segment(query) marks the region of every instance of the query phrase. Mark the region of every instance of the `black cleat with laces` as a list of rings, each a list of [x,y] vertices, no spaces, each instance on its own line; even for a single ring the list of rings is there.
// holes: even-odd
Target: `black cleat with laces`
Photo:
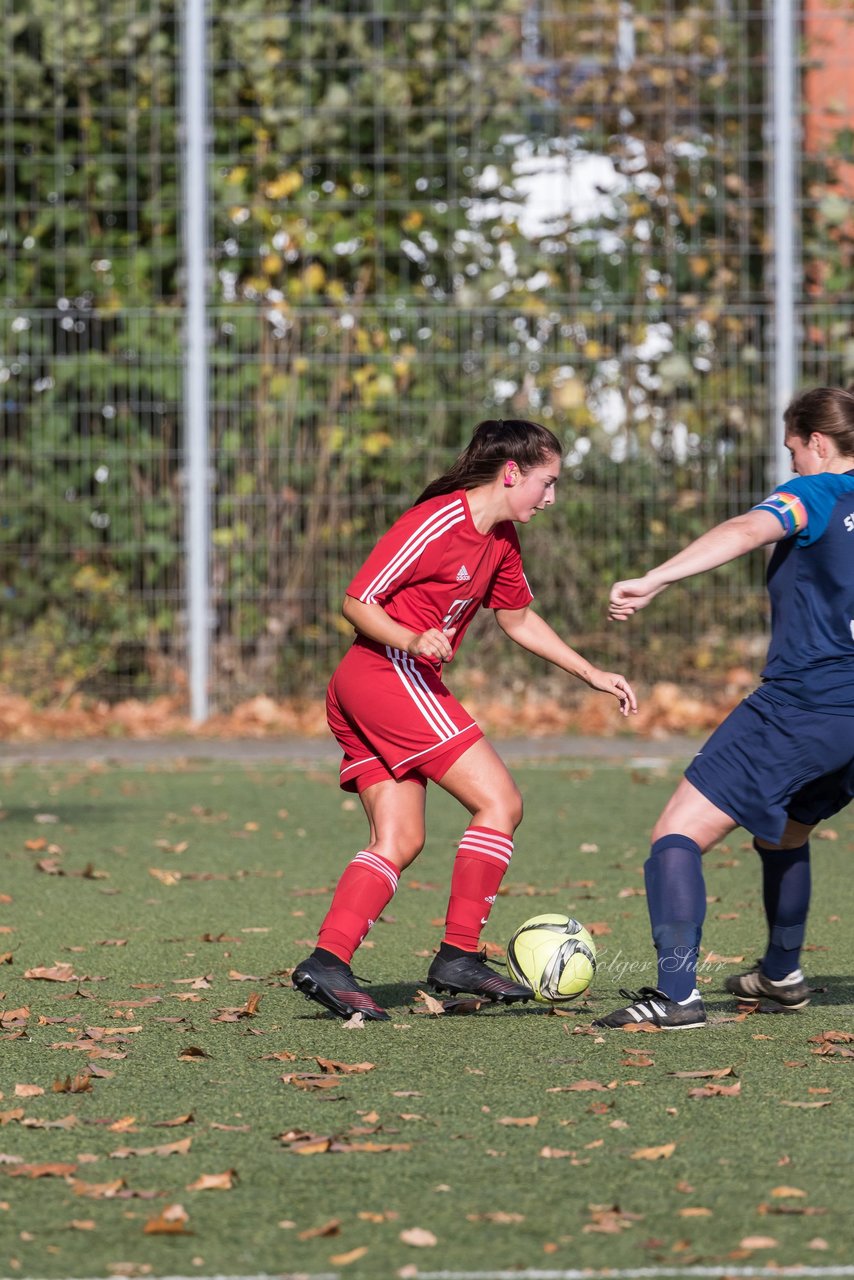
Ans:
[[[451,955],[438,954],[431,963],[427,977],[428,985],[437,992],[447,992],[453,995],[469,994],[485,998],[493,1002],[506,1004],[534,999],[534,991],[528,987],[510,980],[497,973],[485,963],[486,949],[473,953],[467,952]]]
[[[599,1028],[620,1028],[645,1023],[665,1030],[690,1029],[705,1025],[707,1020],[703,1002],[697,991],[685,1003],[674,1001],[657,989],[643,986],[638,992],[620,989],[620,995],[630,1002],[627,1006],[593,1021],[592,1026]]]
[[[349,966],[342,961],[339,965],[326,965],[317,956],[312,955],[297,965],[292,974],[292,985],[309,999],[316,1001],[340,1017],[348,1018],[355,1013],[361,1013],[366,1020],[389,1020],[389,1014],[377,1004],[358,984]]]
[[[753,969],[747,972],[727,977],[725,981],[725,989],[743,1002],[758,1003],[762,1001],[769,1001],[785,1008],[796,1010],[803,1008],[810,1002],[810,990],[799,967],[782,980],[772,980],[761,971],[761,961],[757,961]]]

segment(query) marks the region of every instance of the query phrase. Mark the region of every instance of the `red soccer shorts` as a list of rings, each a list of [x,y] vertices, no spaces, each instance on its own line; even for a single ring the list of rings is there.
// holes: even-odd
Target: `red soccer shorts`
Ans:
[[[381,780],[413,778],[426,785],[428,778],[437,782],[454,762],[484,734],[427,663],[413,659],[400,649],[376,651],[358,642],[352,646],[334,673],[327,692],[327,720],[344,756],[340,770],[340,785],[344,790],[360,792]]]

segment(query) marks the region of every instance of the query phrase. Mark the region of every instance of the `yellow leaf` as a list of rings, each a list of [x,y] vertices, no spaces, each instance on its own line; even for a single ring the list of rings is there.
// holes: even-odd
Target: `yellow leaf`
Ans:
[[[345,1266],[363,1257],[368,1251],[367,1246],[361,1246],[353,1249],[346,1253],[334,1255],[330,1256],[329,1261],[335,1265]]]
[[[632,1159],[655,1160],[669,1158],[673,1153],[675,1149],[675,1142],[671,1142],[660,1146],[656,1146],[640,1148],[633,1152],[631,1156]]]
[[[773,1188],[770,1193],[772,1197],[778,1198],[799,1197],[806,1197],[808,1193],[801,1189],[784,1185]]]

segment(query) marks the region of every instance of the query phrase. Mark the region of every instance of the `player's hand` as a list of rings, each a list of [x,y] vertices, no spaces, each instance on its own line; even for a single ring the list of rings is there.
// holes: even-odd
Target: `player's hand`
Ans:
[[[590,669],[587,679],[590,687],[612,695],[618,699],[621,714],[625,716],[637,712],[637,698],[630,684],[621,674],[606,672],[594,667]]]
[[[453,627],[445,631],[433,628],[416,635],[407,648],[407,652],[414,657],[424,658],[430,661],[449,662],[454,654],[450,640],[457,628]]]
[[[657,584],[649,574],[639,578],[621,581],[614,584],[610,593],[608,615],[611,620],[624,620],[645,607],[656,596],[664,589],[665,584]]]

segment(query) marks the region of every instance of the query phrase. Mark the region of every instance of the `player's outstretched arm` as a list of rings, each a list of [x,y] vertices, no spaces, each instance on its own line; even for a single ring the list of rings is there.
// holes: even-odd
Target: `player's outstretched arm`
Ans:
[[[637,699],[629,682],[620,674],[603,671],[589,662],[562,640],[550,625],[529,607],[517,610],[495,610],[496,622],[512,640],[523,648],[586,682],[590,687],[610,694],[619,700],[621,714],[626,716],[637,711]]]
[[[786,534],[785,528],[775,515],[765,510],[751,510],[716,526],[702,535],[665,562],[640,577],[615,583],[611,590],[608,613],[611,620],[624,620],[642,609],[667,587],[673,583],[720,566],[752,550],[781,540]]]

